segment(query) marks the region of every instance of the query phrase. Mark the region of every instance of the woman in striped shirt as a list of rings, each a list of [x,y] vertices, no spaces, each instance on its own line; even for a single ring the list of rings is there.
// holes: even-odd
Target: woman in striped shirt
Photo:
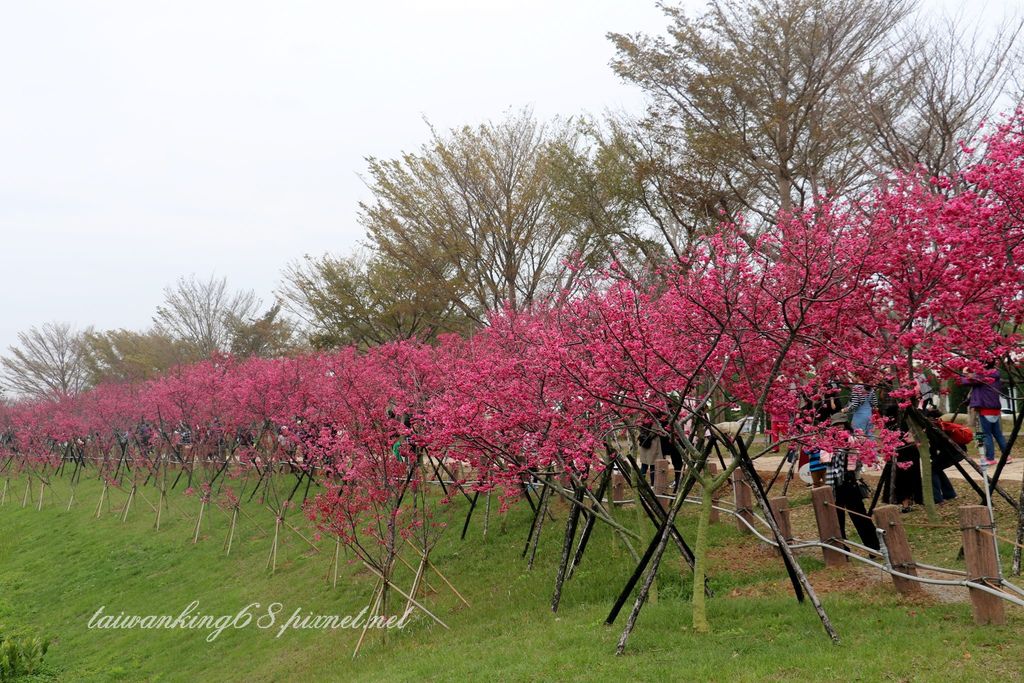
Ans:
[[[851,416],[851,427],[855,432],[859,430],[869,439],[872,435],[872,426],[871,417],[878,407],[878,400],[877,393],[874,388],[870,388],[863,384],[857,384],[852,387],[850,399],[845,411]]]

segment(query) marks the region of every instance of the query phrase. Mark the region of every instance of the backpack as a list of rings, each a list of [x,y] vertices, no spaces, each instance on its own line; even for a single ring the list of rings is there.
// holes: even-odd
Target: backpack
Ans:
[[[973,440],[974,436],[972,430],[966,426],[951,422],[944,421],[940,421],[940,426],[953,442],[960,446],[966,446]]]

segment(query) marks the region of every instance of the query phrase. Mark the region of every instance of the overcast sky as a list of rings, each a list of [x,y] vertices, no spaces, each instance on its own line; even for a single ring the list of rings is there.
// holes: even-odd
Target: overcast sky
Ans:
[[[605,32],[658,31],[666,24],[651,0],[381,0],[377,2],[282,0],[65,1],[0,2],[0,354],[29,326],[53,320],[101,328],[146,328],[165,287],[184,274],[227,276],[230,286],[252,288],[268,303],[284,265],[306,254],[349,252],[363,237],[356,219],[358,200],[367,196],[360,177],[366,156],[390,157],[419,146],[428,134],[423,118],[442,128],[500,118],[508,109],[532,106],[539,118],[615,109],[640,111],[643,99],[633,87],[620,83],[607,65],[613,53]],[[979,16],[992,25],[1020,0],[989,0]],[[965,7],[960,1],[924,0],[925,8]]]

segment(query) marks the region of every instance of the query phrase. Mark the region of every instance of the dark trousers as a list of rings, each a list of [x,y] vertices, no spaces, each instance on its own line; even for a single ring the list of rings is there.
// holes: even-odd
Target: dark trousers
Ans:
[[[951,483],[948,477],[942,469],[933,469],[932,474],[932,484],[935,503],[938,503],[956,498],[956,492]]]
[[[837,508],[845,508],[851,511],[851,518],[863,545],[878,550],[879,544],[873,521],[868,517],[859,488],[855,481],[847,480],[840,484],[835,491],[835,500]],[[846,513],[841,509],[837,509],[839,525],[842,537],[847,539],[846,528]]]

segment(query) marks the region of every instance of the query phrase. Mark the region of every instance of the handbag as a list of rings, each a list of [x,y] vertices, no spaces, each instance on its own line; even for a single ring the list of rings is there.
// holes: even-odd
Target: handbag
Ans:
[[[871,494],[871,489],[869,485],[862,479],[858,479],[856,482],[861,498],[868,498]]]

